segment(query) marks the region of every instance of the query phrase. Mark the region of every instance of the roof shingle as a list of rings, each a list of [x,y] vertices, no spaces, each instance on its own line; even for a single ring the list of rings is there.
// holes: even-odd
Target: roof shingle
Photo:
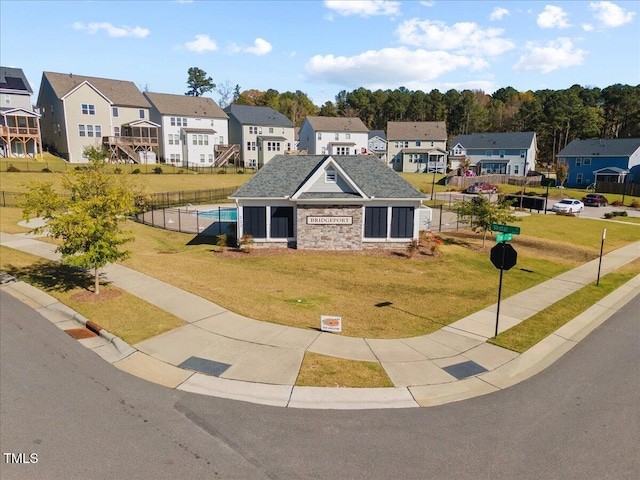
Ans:
[[[228,116],[213,99],[206,97],[199,97],[183,95],[167,94],[151,92],[145,92],[144,95],[154,107],[158,110],[161,115],[171,115],[192,116],[210,118],[218,118],[227,119]]]
[[[446,125],[444,121],[428,122],[395,122],[391,121],[387,123],[387,141],[404,140],[425,140],[447,141]]]

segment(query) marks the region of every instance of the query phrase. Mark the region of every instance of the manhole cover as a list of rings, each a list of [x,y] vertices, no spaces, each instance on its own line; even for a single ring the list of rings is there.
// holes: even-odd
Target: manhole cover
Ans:
[[[459,380],[465,378],[479,374],[488,371],[484,367],[472,361],[469,361],[461,363],[452,365],[443,368],[445,371]]]
[[[64,331],[71,336],[76,339],[82,339],[96,337],[97,335],[93,332],[85,328],[76,328],[72,329],[68,329]]]
[[[190,357],[179,365],[179,367],[204,373],[209,375],[218,376],[225,372],[231,365],[197,357]]]

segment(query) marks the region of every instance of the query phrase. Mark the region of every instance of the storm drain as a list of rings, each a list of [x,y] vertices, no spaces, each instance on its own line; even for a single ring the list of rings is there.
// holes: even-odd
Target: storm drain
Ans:
[[[228,369],[232,365],[192,356],[180,364],[178,367],[195,371],[218,377]]]
[[[462,363],[451,365],[443,368],[445,371],[459,380],[479,374],[488,371],[484,367],[472,361],[468,361]]]
[[[3,285],[7,285],[18,282],[17,278],[5,272],[0,272],[0,284]]]
[[[98,336],[93,332],[85,328],[75,328],[73,329],[69,329],[65,330],[66,333],[76,339],[83,339],[95,337]]]

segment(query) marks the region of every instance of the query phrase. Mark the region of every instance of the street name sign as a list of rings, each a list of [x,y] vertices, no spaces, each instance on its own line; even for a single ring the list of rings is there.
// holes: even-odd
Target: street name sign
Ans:
[[[495,231],[504,233],[508,233],[518,235],[520,234],[520,227],[492,223],[491,226],[491,231]]]

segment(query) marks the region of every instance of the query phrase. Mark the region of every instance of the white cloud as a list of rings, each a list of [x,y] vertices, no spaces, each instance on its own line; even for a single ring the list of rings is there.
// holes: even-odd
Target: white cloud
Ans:
[[[414,46],[423,47],[436,50],[450,50],[457,53],[496,56],[514,48],[515,44],[511,40],[500,37],[505,30],[496,28],[482,29],[474,22],[463,22],[448,26],[443,22],[427,20],[422,21],[416,18],[401,23],[396,32],[401,43]]]
[[[570,39],[565,37],[560,37],[554,41],[550,41],[545,45],[541,45],[536,42],[527,42],[526,47],[528,53],[521,56],[519,60],[513,67],[514,70],[527,71],[540,71],[543,73],[549,73],[555,70],[583,64],[585,56],[588,52],[575,47]]]
[[[117,27],[107,22],[90,23],[86,25],[80,22],[77,22],[72,25],[76,29],[85,31],[90,34],[96,34],[103,29],[109,37],[131,37],[144,38],[149,35],[150,30],[137,26],[136,27],[124,26]]]
[[[544,11],[539,14],[537,18],[537,23],[540,28],[568,28],[570,25],[567,20],[567,13],[560,7],[550,5],[546,5]]]
[[[355,15],[365,17],[379,15],[394,15],[399,13],[400,2],[387,0],[324,0],[325,7],[343,16]]]
[[[351,57],[328,55],[317,55],[311,58],[305,66],[306,75],[312,80],[338,84],[347,87],[356,87],[363,86],[370,89],[379,89],[395,88],[402,86],[413,89],[424,89],[435,79],[444,74],[459,69],[477,71],[488,67],[487,63],[481,59],[457,55],[442,51],[428,51],[423,49],[411,50],[406,47],[367,51]]]
[[[585,32],[590,32],[594,30],[595,29],[593,25],[589,24],[583,24],[582,27]]]
[[[248,53],[260,56],[264,55],[272,51],[272,45],[268,42],[262,38],[258,38],[254,41],[254,45],[250,47],[243,47],[235,43],[230,43],[228,50],[231,54],[240,53]]]
[[[254,46],[246,48],[244,51],[258,56],[262,56],[272,51],[272,45],[264,39],[260,38],[256,38],[254,42]]]
[[[428,7],[432,7],[435,5],[435,1],[430,1],[424,0],[419,3],[423,6]]]
[[[195,36],[195,40],[190,42],[186,42],[184,46],[187,50],[198,53],[202,53],[210,51],[214,51],[218,49],[217,44],[205,34],[199,34]]]
[[[591,2],[589,6],[590,9],[595,12],[594,17],[606,27],[618,27],[626,23],[630,23],[636,14],[635,12],[628,12],[612,2],[606,1],[600,1],[598,2]]]
[[[510,15],[510,13],[508,9],[501,7],[495,7],[491,13],[490,16],[490,20],[495,21],[500,20],[506,16]]]

